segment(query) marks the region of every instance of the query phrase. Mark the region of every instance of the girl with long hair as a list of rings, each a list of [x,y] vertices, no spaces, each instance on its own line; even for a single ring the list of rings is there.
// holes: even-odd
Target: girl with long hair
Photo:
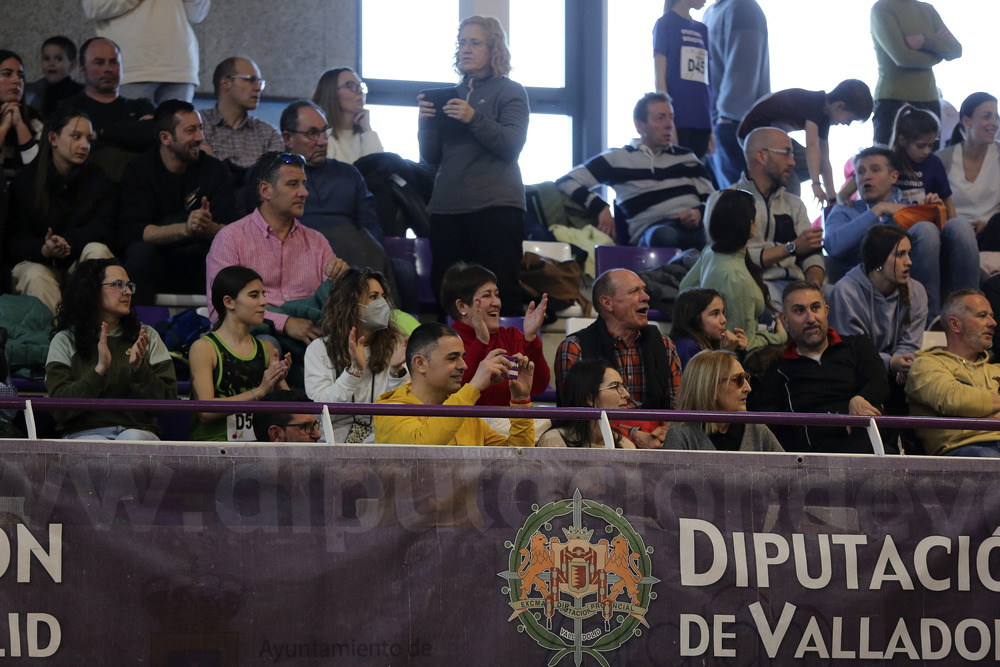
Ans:
[[[251,269],[240,266],[228,266],[217,273],[211,285],[212,304],[219,316],[213,331],[193,343],[189,353],[193,398],[201,400],[257,401],[276,390],[288,390],[286,379],[291,362],[291,353],[286,353],[284,360],[270,341],[258,339],[250,333],[251,327],[262,324],[267,301],[260,275]],[[191,439],[205,441],[252,440],[252,420],[243,415],[227,415],[222,413],[206,412],[192,416]]]
[[[320,77],[311,100],[323,109],[331,128],[331,134],[327,149],[327,157],[343,162],[354,163],[362,156],[385,151],[377,133],[371,129],[369,110],[365,108],[367,86],[350,67],[341,67],[328,70]]]
[[[717,290],[722,295],[729,308],[728,321],[736,328],[742,329],[747,337],[746,350],[751,351],[769,344],[783,344],[786,340],[785,332],[779,320],[775,318],[775,331],[759,331],[757,324],[766,309],[775,312],[759,267],[750,260],[746,252],[747,245],[754,232],[756,224],[756,209],[753,195],[743,190],[723,190],[719,195],[708,224],[710,243],[680,284],[681,290],[698,286]]]
[[[868,230],[862,242],[862,264],[855,267],[833,286],[830,301],[830,325],[840,334],[863,334],[870,338],[883,361],[890,377],[896,380],[889,385],[898,388],[903,386],[916,352],[920,348],[928,316],[928,304],[925,288],[910,276],[912,246],[908,233],[895,225],[875,225]]]
[[[402,333],[392,318],[393,305],[385,277],[381,273],[367,269],[350,268],[332,282],[320,322],[322,337],[313,341],[306,350],[304,364],[306,393],[313,401],[327,403],[374,403],[378,397],[408,382],[409,377],[405,362],[405,343]],[[371,415],[332,415],[335,442],[374,443],[374,432]]]
[[[721,350],[707,350],[698,353],[691,359],[682,376],[676,410],[691,411],[744,412],[747,408],[747,397],[751,389],[749,375],[732,352]],[[678,422],[667,431],[663,449],[737,451],[785,451],[766,425],[722,422]]]
[[[22,57],[11,51],[0,48],[0,153],[5,177],[9,180],[24,166],[31,162],[38,153],[38,142],[42,128],[42,122],[39,114],[35,109],[24,104],[25,75]]]
[[[725,314],[725,302],[723,296],[716,289],[693,287],[681,292],[677,297],[674,304],[670,337],[674,343],[683,366],[699,351],[707,349],[721,349],[740,352],[745,352],[748,340],[745,331],[739,328],[730,331],[726,328],[728,321]]]
[[[563,406],[621,409],[628,408],[629,393],[619,372],[604,359],[580,360],[572,366],[567,374],[563,390]],[[551,427],[541,435],[537,443],[538,447],[572,447],[605,448],[599,420],[575,420],[559,419],[553,421]],[[616,448],[636,449],[635,444],[615,429],[611,429]]]
[[[68,107],[60,107],[46,121],[39,153],[32,163],[18,173],[11,185],[10,220],[6,254],[11,265],[14,292],[40,298],[54,313],[60,296],[60,287],[76,262],[113,257],[111,245],[117,214],[117,189],[100,168],[88,161],[93,133],[93,128],[86,114]]]
[[[47,358],[45,384],[49,396],[59,398],[128,399],[176,399],[177,383],[171,358],[160,337],[152,327],[140,323],[130,308],[136,286],[116,259],[82,261],[64,289],[56,317],[56,332],[51,342]],[[61,436],[74,439],[123,440],[158,440],[161,433],[154,412],[138,410],[64,410],[55,412],[56,430]]]

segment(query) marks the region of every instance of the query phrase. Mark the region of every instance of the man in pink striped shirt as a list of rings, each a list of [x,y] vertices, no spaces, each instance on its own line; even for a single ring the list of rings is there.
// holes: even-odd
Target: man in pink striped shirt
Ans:
[[[261,275],[269,306],[278,306],[288,301],[312,296],[324,280],[335,278],[348,268],[347,263],[335,256],[327,240],[321,233],[303,226],[296,218],[302,215],[307,193],[303,158],[298,154],[272,152],[262,154],[251,172],[250,186],[257,195],[258,206],[251,214],[224,227],[214,238],[206,261],[206,284],[210,287],[217,273],[226,266],[241,265],[252,269]],[[267,311],[265,318],[273,324],[276,332],[307,344],[321,335],[318,327],[310,320]],[[210,304],[210,319],[215,320],[217,316]]]

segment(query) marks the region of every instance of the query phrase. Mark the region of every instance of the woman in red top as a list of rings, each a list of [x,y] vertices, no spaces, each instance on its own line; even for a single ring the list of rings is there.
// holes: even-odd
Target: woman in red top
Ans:
[[[453,327],[465,344],[467,369],[462,383],[469,382],[480,362],[492,349],[503,348],[509,356],[519,352],[527,356],[535,365],[531,394],[538,395],[547,389],[550,379],[550,369],[543,355],[542,342],[538,333],[544,319],[547,303],[547,293],[543,295],[537,306],[532,301],[524,317],[522,329],[499,326],[501,302],[495,274],[482,266],[459,263],[449,268],[444,275],[441,288],[441,301],[444,308],[454,321]],[[510,396],[506,379],[483,391],[477,405],[509,405]]]

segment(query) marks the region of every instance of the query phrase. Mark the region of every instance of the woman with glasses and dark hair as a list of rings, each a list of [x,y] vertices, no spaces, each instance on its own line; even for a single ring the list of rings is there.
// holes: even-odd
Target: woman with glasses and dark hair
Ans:
[[[609,409],[628,409],[629,393],[619,372],[603,359],[579,360],[571,367],[564,382],[562,407],[589,407]],[[581,420],[561,419],[553,420],[551,428],[541,435],[536,446],[543,447],[570,447],[605,448],[599,420]],[[635,444],[615,429],[611,429],[616,448],[636,449]]]
[[[120,399],[176,399],[177,383],[171,358],[159,336],[151,326],[141,324],[130,308],[136,286],[116,259],[82,261],[65,287],[56,318],[56,333],[51,342],[47,358],[45,384],[49,396],[59,398]],[[161,433],[153,411],[114,409],[107,410],[78,409],[55,411],[56,429],[61,436],[73,439],[116,440],[158,440]]]
[[[695,355],[687,365],[682,376],[676,408],[681,411],[745,412],[747,408],[747,397],[751,389],[749,375],[732,352],[721,350],[706,350]],[[680,450],[761,451],[783,452],[782,447],[766,425],[718,422],[679,422],[671,425],[662,448]]]
[[[311,342],[305,353],[305,390],[311,400],[324,403],[372,403],[383,394],[394,390],[409,381],[405,358],[405,343],[402,333],[392,318],[393,305],[385,277],[380,273],[366,269],[351,268],[332,282],[320,322],[322,337]],[[372,415],[331,415],[335,443],[375,443]]]
[[[38,153],[38,142],[43,125],[39,114],[35,109],[24,104],[25,75],[23,61],[20,56],[9,50],[0,49],[0,154],[5,178],[9,181],[21,168],[31,162]]]
[[[332,131],[327,147],[327,157],[351,164],[362,157],[370,154],[383,152],[383,147],[378,135],[371,127],[369,110],[365,108],[367,86],[350,67],[341,67],[327,70],[320,78],[311,100],[322,108],[330,124]]]
[[[211,300],[219,317],[213,331],[193,343],[189,353],[193,398],[201,400],[258,401],[277,389],[289,389],[285,381],[291,362],[290,352],[280,359],[277,350],[270,341],[258,339],[250,333],[250,327],[262,325],[267,301],[260,275],[243,265],[223,268],[214,278],[211,288]],[[246,419],[245,415],[205,412],[192,416],[191,439],[205,441],[253,440],[252,419]]]
[[[432,286],[439,290],[446,269],[461,260],[481,264],[495,273],[500,292],[511,297],[520,294],[518,278],[524,232],[525,194],[517,160],[526,140],[529,117],[528,99],[523,87],[509,79],[510,55],[502,26],[494,17],[472,16],[460,22],[454,66],[463,79],[455,88],[426,91],[419,96],[419,139],[421,159],[437,168],[434,189],[427,210],[431,214]],[[518,315],[523,312],[519,298],[509,298],[504,315]]]
[[[6,243],[6,259],[13,268],[12,275],[14,292],[37,297],[55,313],[63,281],[78,261],[113,257],[110,248],[117,215],[117,189],[101,168],[88,161],[94,132],[86,114],[65,106],[57,109],[47,120],[41,147],[36,159],[16,176],[11,185],[10,229]]]
[[[708,226],[710,246],[704,249],[698,260],[681,282],[680,288],[700,287],[714,289],[723,295],[729,311],[728,321],[736,328],[742,329],[747,336],[746,350],[751,351],[769,344],[783,344],[786,340],[785,332],[779,320],[774,319],[776,332],[759,331],[757,324],[766,309],[775,312],[761,274],[761,269],[749,259],[745,250],[756,226],[756,209],[753,195],[743,190],[722,190],[712,211]]]

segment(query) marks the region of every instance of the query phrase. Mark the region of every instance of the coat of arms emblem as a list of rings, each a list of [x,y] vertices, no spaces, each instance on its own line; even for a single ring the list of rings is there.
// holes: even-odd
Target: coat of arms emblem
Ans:
[[[581,666],[584,655],[592,656],[600,665],[607,667],[608,662],[600,653],[616,649],[630,638],[641,634],[649,604],[656,596],[651,587],[660,580],[651,576],[651,547],[647,547],[619,510],[585,499],[577,488],[573,498],[533,507],[533,511],[513,541],[505,544],[510,550],[509,569],[498,574],[508,582],[503,588],[513,612],[508,621],[519,621],[518,631],[526,633],[540,645],[556,652],[549,664],[556,665],[572,654],[575,664]],[[595,539],[594,534],[598,529],[605,535]]]

